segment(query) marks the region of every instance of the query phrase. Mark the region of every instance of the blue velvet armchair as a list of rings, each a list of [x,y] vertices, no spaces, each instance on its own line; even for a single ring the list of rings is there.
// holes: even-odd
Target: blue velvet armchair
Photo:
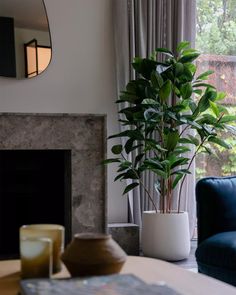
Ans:
[[[198,270],[202,273],[236,286],[236,176],[234,177],[213,177],[205,178],[199,181],[196,186],[197,215],[198,223],[198,246],[195,254],[198,265]]]

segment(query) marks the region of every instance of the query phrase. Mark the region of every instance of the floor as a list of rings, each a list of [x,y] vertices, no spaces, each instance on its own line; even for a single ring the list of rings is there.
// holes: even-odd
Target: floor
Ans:
[[[186,269],[189,269],[197,272],[197,265],[195,257],[195,253],[197,246],[197,240],[195,239],[191,241],[191,247],[190,256],[186,259],[181,261],[173,262],[175,264]]]

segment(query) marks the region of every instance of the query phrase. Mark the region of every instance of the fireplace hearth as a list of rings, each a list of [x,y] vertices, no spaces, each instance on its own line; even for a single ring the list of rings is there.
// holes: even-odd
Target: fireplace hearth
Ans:
[[[20,225],[34,223],[56,223],[64,225],[66,230],[66,241],[67,243],[76,232],[106,232],[106,205],[105,168],[99,164],[106,154],[105,143],[106,134],[105,130],[106,118],[102,115],[52,114],[25,114],[5,113],[0,115],[0,258],[17,257],[19,244],[18,232]]]

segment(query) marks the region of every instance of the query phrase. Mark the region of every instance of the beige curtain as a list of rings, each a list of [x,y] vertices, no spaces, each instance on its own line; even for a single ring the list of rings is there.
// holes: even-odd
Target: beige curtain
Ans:
[[[171,50],[175,51],[177,43],[183,40],[189,40],[194,47],[195,29],[195,15],[196,5],[195,0],[113,0],[113,6],[114,33],[116,57],[117,91],[117,96],[130,79],[134,79],[134,73],[130,66],[132,61],[135,56],[146,57],[150,55],[156,47],[166,47]],[[141,187],[129,193],[129,218],[131,222],[141,225],[141,217],[142,211],[152,209]],[[194,173],[188,177],[183,190],[183,195],[181,209],[189,211],[190,223],[190,229],[192,233],[195,222],[195,182]],[[147,172],[142,181],[150,188],[154,188],[154,176]],[[158,202],[158,198],[153,189],[153,193],[156,197],[156,202]],[[135,154],[129,156],[134,158]],[[195,167],[192,167],[193,172]]]

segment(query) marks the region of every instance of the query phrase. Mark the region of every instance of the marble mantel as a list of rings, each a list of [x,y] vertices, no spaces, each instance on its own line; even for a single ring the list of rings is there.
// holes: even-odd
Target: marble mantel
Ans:
[[[19,150],[36,149],[34,150],[56,149],[71,150],[71,228],[72,234],[79,232],[105,232],[107,223],[106,170],[100,163],[106,154],[106,115],[82,114],[47,114],[29,113],[25,114],[21,113],[0,113],[0,150]]]

